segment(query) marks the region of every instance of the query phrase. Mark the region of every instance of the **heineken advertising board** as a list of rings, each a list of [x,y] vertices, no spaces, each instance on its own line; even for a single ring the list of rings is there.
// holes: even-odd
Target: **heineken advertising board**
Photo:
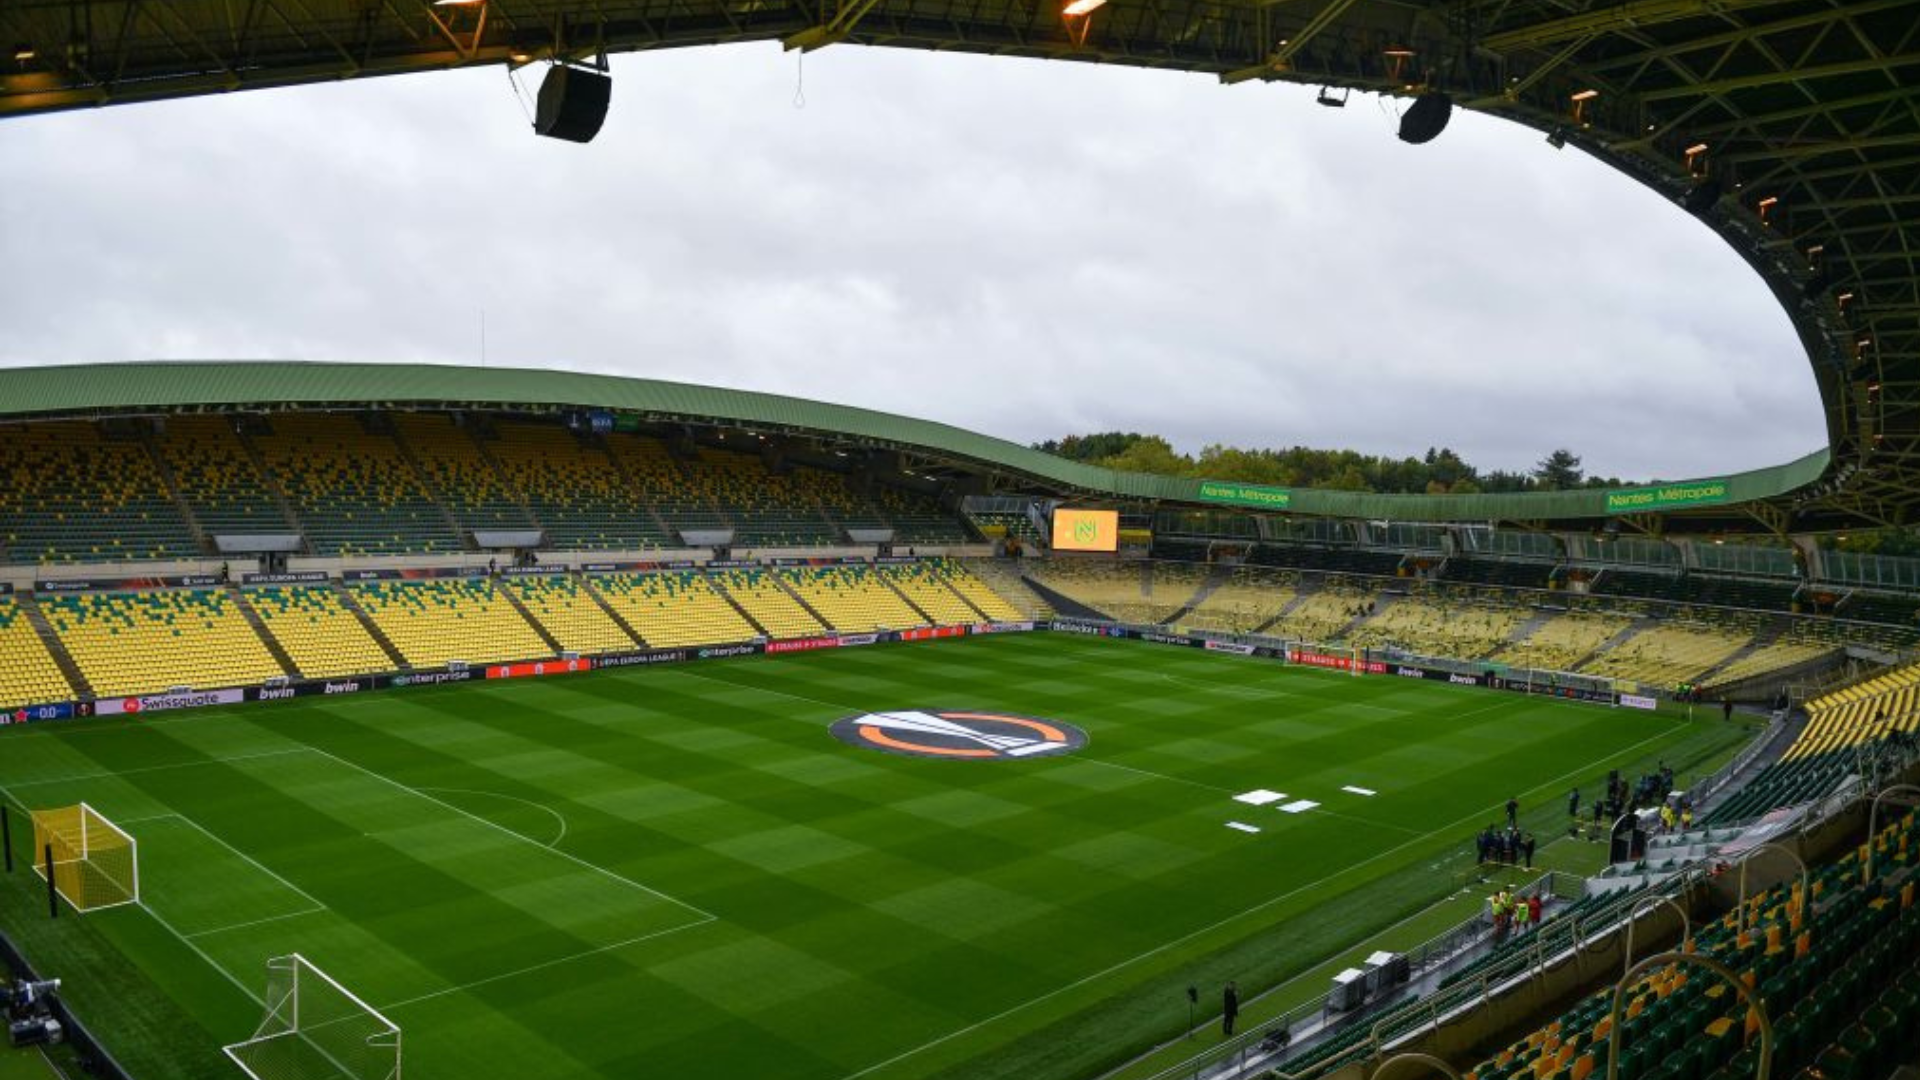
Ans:
[[[1291,494],[1289,489],[1249,484],[1202,480],[1200,484],[1199,501],[1259,509],[1284,510],[1290,508]]]
[[[1636,488],[1608,491],[1606,497],[1606,509],[1608,513],[1636,513],[1688,508],[1726,503],[1729,498],[1728,480],[1722,479],[1690,481]]]

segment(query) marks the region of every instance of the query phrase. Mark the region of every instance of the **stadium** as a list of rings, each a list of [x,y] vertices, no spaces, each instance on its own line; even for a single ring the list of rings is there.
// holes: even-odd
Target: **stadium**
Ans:
[[[10,975],[0,1078],[778,1077],[811,1080],[1354,1080],[1410,1076],[1527,1080],[1883,1079],[1920,1069],[1920,932],[1914,811],[1920,804],[1920,558],[1846,548],[1844,534],[1909,533],[1920,494],[1920,268],[1914,264],[1920,101],[1908,85],[1920,20],[1899,0],[1506,1],[1006,5],[447,2],[398,6],[265,0],[253,5],[24,4],[0,9],[17,67],[0,77],[0,114],[20,115],[450,67],[547,65],[541,132],[585,142],[600,128],[609,53],[742,41],[890,46],[1146,67],[1402,98],[1401,139],[1433,140],[1456,108],[1501,116],[1586,152],[1668,199],[1675,228],[1708,226],[1767,283],[1811,364],[1827,445],[1788,463],[1673,481],[1463,493],[1362,491],[1134,471],[899,412],[689,382],[474,365],[213,360],[0,368],[0,958]]]

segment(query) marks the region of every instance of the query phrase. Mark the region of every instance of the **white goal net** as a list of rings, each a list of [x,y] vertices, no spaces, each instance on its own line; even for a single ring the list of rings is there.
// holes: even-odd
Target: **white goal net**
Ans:
[[[265,1017],[251,1039],[225,1048],[225,1053],[253,1080],[398,1080],[401,1076],[401,1029],[298,954],[268,960],[269,975]]]
[[[51,876],[57,893],[78,911],[86,912],[139,901],[137,844],[133,838],[86,803],[30,812],[34,831],[33,867],[43,880]]]

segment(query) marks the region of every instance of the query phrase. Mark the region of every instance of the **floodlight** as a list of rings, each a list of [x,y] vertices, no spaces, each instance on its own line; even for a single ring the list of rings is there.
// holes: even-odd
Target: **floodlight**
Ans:
[[[1072,0],[1062,9],[1062,15],[1070,17],[1077,17],[1089,15],[1094,11],[1105,5],[1108,0]]]

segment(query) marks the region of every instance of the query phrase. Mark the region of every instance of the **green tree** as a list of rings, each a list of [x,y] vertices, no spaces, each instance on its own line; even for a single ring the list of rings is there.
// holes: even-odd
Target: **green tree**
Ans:
[[[1538,463],[1534,475],[1542,486],[1550,490],[1566,490],[1580,487],[1582,482],[1581,458],[1563,447],[1553,451]]]

